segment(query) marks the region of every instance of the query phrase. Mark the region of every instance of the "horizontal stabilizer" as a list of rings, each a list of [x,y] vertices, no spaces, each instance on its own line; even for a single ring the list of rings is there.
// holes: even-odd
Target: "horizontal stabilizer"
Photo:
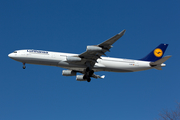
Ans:
[[[151,62],[150,65],[152,66],[159,65],[163,63],[171,57],[172,56],[166,56],[154,62]]]
[[[163,69],[159,66],[157,67],[153,67],[158,70],[162,70]]]

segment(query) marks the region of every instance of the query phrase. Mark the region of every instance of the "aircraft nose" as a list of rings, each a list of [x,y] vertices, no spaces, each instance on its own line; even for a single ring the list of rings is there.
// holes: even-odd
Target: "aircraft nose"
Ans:
[[[13,56],[11,52],[9,55],[8,53],[8,57],[13,58],[11,57]]]

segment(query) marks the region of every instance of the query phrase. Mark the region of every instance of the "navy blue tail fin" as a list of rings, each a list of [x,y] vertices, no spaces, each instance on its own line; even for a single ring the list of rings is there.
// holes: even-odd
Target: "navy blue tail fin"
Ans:
[[[145,57],[139,60],[145,61],[149,61],[154,62],[162,58],[163,54],[164,54],[166,49],[168,46],[168,44],[161,44],[157,47]]]

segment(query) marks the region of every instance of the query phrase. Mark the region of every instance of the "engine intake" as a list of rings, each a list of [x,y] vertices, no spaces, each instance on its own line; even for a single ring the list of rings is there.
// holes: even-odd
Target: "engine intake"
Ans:
[[[76,76],[76,72],[72,70],[63,70],[62,73],[63,76]]]

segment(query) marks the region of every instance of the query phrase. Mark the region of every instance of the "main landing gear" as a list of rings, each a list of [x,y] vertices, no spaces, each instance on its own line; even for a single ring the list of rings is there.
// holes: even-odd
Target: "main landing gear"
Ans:
[[[24,62],[23,65],[23,69],[27,68],[26,67]]]
[[[87,79],[87,82],[90,82],[91,80],[90,76],[91,77],[93,74],[95,72],[88,67],[86,69],[85,79]]]

